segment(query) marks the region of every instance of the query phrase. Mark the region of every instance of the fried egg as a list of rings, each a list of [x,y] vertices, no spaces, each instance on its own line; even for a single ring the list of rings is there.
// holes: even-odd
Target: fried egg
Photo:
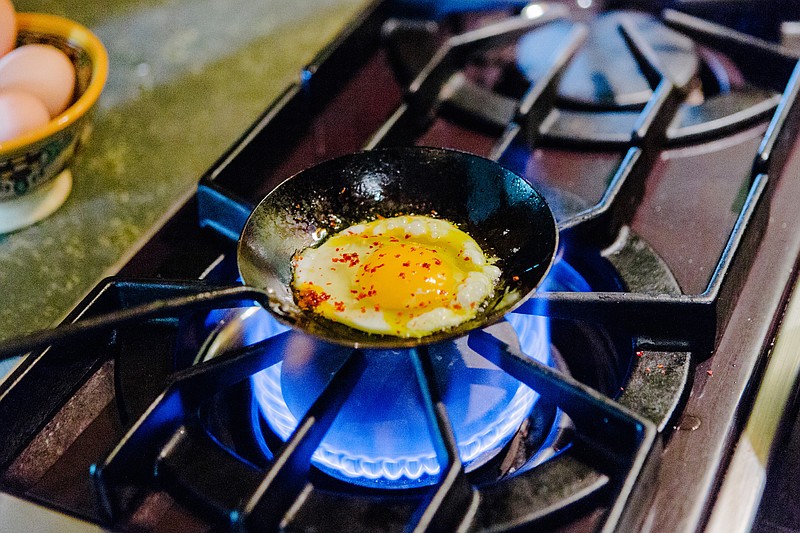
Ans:
[[[481,305],[493,292],[501,271],[473,239],[450,222],[425,216],[398,216],[350,226],[327,239],[321,245],[300,251],[293,258],[293,288],[295,300],[302,309],[312,311],[327,318],[366,332],[404,337],[420,337],[455,326],[475,317],[481,309]]]

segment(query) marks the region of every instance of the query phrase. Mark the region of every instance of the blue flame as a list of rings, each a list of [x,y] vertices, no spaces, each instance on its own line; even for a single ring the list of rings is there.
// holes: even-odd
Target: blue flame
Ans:
[[[428,430],[419,389],[409,360],[400,352],[372,350],[364,375],[313,457],[314,465],[338,477],[367,484],[371,481],[402,481],[395,486],[406,487],[430,482],[440,471]],[[468,470],[482,464],[492,456],[486,454],[504,446],[530,412],[539,394],[501,371],[477,354],[467,349],[465,342],[451,347],[434,347],[432,351],[444,402],[448,409],[462,462]],[[312,374],[326,375],[326,368],[315,369],[312,358],[311,364],[285,372],[283,363],[275,364],[252,377],[254,397],[271,429],[283,440],[287,440],[296,427],[301,416],[318,391]],[[516,314],[507,321],[515,330],[527,354],[546,365],[550,362],[547,319]],[[264,312],[264,320],[273,320]]]
[[[333,476],[357,484],[395,488],[419,486],[434,482],[440,470],[428,430],[419,389],[411,364],[401,351],[375,350],[370,352],[367,369],[312,459],[314,465]],[[436,345],[431,348],[438,381],[456,438],[461,460],[469,471],[485,463],[507,443],[531,411],[538,397],[537,393],[503,372],[466,346],[466,338],[458,341]],[[306,410],[321,391],[336,360],[319,354],[319,344],[299,335],[293,350],[288,351],[285,360],[251,377],[255,404],[274,433],[284,441],[288,439]],[[504,330],[513,329],[523,353],[544,364],[551,364],[548,320],[544,317],[511,313],[505,322],[492,327],[503,338]],[[589,290],[588,283],[565,261],[558,261],[541,290]],[[266,338],[287,330],[266,312],[257,310],[254,314],[258,338]],[[272,455],[264,443],[263,448],[268,457]]]

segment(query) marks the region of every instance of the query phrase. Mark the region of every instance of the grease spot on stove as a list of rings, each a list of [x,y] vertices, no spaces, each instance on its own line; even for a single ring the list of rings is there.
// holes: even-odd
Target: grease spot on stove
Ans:
[[[694,431],[698,429],[701,425],[701,419],[693,415],[685,414],[681,419],[679,423],[675,428],[676,430],[689,431]]]

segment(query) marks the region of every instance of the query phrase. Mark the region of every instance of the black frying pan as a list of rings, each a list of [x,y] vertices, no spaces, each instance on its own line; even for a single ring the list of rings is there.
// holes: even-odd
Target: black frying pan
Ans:
[[[549,269],[556,249],[558,234],[554,219],[543,197],[525,180],[493,161],[463,152],[419,147],[384,149],[352,154],[330,160],[300,172],[277,187],[257,206],[249,218],[239,241],[238,262],[241,275],[246,284],[266,290],[269,297],[269,309],[280,321],[334,343],[369,348],[396,348],[427,344],[463,335],[470,330],[493,323],[509,312],[534,291]],[[300,309],[293,299],[291,288],[291,258],[297,252],[352,224],[373,220],[378,216],[389,217],[401,214],[432,215],[453,222],[475,239],[487,254],[496,256],[502,273],[497,289],[485,309],[476,318],[452,328],[420,338],[404,338],[366,333]]]
[[[558,235],[554,219],[543,197],[525,180],[494,162],[471,154],[442,149],[411,147],[375,150],[348,155],[327,161],[302,171],[282,183],[260,202],[247,221],[239,241],[237,260],[245,288],[212,289],[201,296],[159,301],[106,316],[95,317],[0,343],[0,360],[51,344],[67,342],[101,329],[142,318],[163,315],[185,307],[211,304],[238,296],[255,300],[266,307],[282,322],[333,343],[356,347],[390,349],[428,344],[463,335],[472,329],[492,324],[512,310],[534,291],[549,269],[556,251]],[[291,258],[297,252],[350,225],[400,213],[436,216],[454,223],[476,240],[486,253],[500,258],[496,265],[503,271],[496,290],[484,309],[476,318],[452,328],[419,338],[404,338],[366,333],[300,309],[294,301],[291,290]]]

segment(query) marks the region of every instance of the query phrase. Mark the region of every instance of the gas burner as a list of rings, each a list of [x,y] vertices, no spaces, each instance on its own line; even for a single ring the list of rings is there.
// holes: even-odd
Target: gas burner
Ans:
[[[423,30],[412,22],[409,27],[393,19],[385,29],[400,80],[413,72],[408,105],[400,107],[386,126],[366,144],[370,147],[412,142],[434,145],[447,144],[464,137],[463,128],[477,125],[485,137],[465,144],[464,149],[499,155],[515,135],[514,122],[523,132],[525,145],[593,147],[606,150],[644,142],[640,137],[644,106],[653,100],[664,100],[668,91],[672,100],[664,112],[673,115],[661,134],[670,145],[711,139],[733,131],[740,131],[773,114],[795,63],[768,44],[749,39],[745,48],[741,40],[724,29],[669,9],[660,17],[636,11],[613,11],[582,18],[582,23],[565,17],[563,5],[544,3],[535,11],[526,8],[516,21],[483,21],[484,25],[450,38],[423,64],[420,57],[427,49],[403,46],[401,38],[426,32],[436,34],[434,26]],[[771,55],[770,68],[761,63]]]
[[[384,488],[407,488],[435,483],[441,471],[427,428],[423,403],[415,383],[413,366],[402,352],[370,351],[364,375],[314,455],[312,462],[320,469],[345,481]],[[509,441],[533,407],[538,397],[532,390],[488,364],[480,355],[469,349],[465,340],[433,349],[434,366],[457,441],[460,457],[467,473],[486,463]],[[325,386],[314,378],[331,373],[326,363],[337,363],[320,349],[309,352],[294,351],[283,362],[252,376],[255,398],[270,427],[285,442],[295,430],[299,419]],[[538,317],[532,317],[533,325],[523,325],[521,342],[532,348],[523,351],[543,364],[550,363],[545,322]],[[486,330],[508,344],[517,345],[514,333],[507,327],[495,326]],[[314,363],[299,364],[297,358]]]
[[[312,458],[313,464],[330,475],[351,483],[377,488],[407,488],[435,483],[441,470],[429,435],[422,398],[417,388],[409,355],[403,351],[370,350],[365,373]],[[434,367],[457,441],[460,458],[468,473],[486,464],[506,446],[532,411],[540,395],[501,371],[469,347],[466,337],[432,347]],[[347,352],[294,334],[289,353],[284,360],[254,375],[251,380],[256,407],[276,437],[285,442],[295,430],[299,420],[325,387],[325,378],[333,372]],[[287,331],[259,307],[211,314],[207,322],[214,329],[201,353],[202,361]],[[554,364],[548,320],[541,316],[512,314],[503,322],[487,329],[491,335],[541,363],[550,366]],[[541,290],[591,291],[584,279],[563,260],[555,265]],[[266,458],[274,456],[256,424],[256,438]],[[540,450],[540,457],[552,455]],[[562,361],[561,370],[568,371]],[[558,417],[552,423],[559,426]]]
[[[664,65],[664,74],[679,90],[687,92],[696,82],[701,66],[698,50],[691,39],[665,25],[655,16],[633,11],[623,11],[602,13],[589,23],[586,39],[565,70],[558,87],[559,104],[567,108],[603,110],[640,109],[651,99],[653,88],[641,71],[639,62],[632,52],[621,28],[626,24],[645,37],[659,65]],[[537,29],[524,36],[517,44],[516,67],[532,84],[542,80],[551,64],[553,54],[569,37],[573,24],[563,21]]]

